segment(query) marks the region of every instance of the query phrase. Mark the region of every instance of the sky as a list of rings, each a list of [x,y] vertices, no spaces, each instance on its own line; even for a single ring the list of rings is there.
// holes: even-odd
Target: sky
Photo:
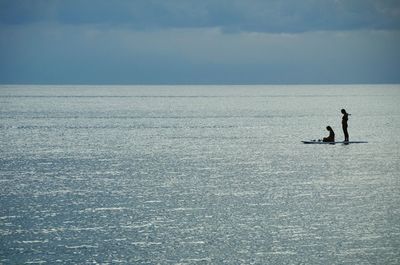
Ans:
[[[337,84],[368,83],[400,83],[400,0],[394,0],[83,0],[0,0],[0,83],[7,84]]]

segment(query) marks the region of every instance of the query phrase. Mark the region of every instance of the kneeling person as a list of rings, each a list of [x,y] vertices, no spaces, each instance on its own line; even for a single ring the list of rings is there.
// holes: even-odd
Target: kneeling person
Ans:
[[[325,128],[329,131],[329,135],[328,137],[324,137],[323,140],[323,142],[334,142],[335,140],[335,134],[333,130],[330,126],[328,126]]]

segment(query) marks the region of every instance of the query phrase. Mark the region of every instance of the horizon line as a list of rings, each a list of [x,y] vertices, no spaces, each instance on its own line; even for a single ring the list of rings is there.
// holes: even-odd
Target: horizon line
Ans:
[[[21,82],[23,83],[1,83],[0,81],[0,86],[9,86],[28,85],[43,85],[70,86],[77,85],[98,86],[201,86],[205,85],[216,86],[222,86],[226,85],[233,86],[248,86],[252,85],[256,86],[269,85],[279,86],[292,85],[350,85],[400,85],[400,82],[396,83],[392,82],[375,82],[371,83],[355,82],[344,83],[340,82],[332,83],[319,82],[311,83],[297,83],[293,82],[285,83],[210,83],[179,83],[181,82],[173,83],[85,83],[51,83],[53,82],[38,83],[34,82],[30,83]]]

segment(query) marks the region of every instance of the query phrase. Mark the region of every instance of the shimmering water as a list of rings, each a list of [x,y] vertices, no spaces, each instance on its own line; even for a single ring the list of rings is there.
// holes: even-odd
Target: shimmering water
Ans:
[[[400,86],[371,86],[0,86],[0,263],[7,264],[117,264],[400,264]],[[326,125],[332,125],[338,140],[342,140],[340,108],[346,108],[350,114],[349,126],[350,140],[367,140],[369,144],[337,145],[304,145],[299,141],[327,137]]]

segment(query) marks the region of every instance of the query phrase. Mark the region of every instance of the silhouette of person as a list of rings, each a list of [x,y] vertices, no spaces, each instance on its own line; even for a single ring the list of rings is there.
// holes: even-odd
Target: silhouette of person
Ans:
[[[335,140],[335,134],[333,130],[330,126],[328,126],[325,128],[329,131],[329,135],[328,137],[324,137],[323,140],[323,142],[334,142]]]
[[[348,126],[348,116],[351,115],[347,113],[345,109],[341,109],[341,113],[343,114],[342,121],[342,127],[344,134],[344,139],[345,137],[344,141],[349,141]]]

